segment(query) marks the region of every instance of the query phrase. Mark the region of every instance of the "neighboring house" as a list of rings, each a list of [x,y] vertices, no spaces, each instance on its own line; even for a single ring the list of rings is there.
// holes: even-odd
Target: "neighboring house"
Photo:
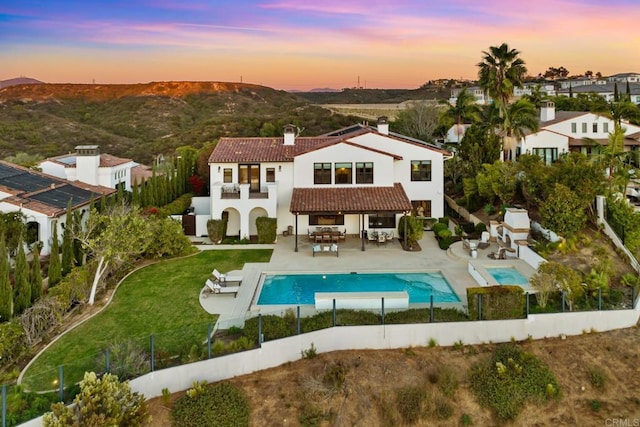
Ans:
[[[605,84],[587,86],[579,86],[558,90],[558,96],[576,97],[580,94],[596,94],[602,96],[607,102],[611,102],[615,100],[616,84],[617,84],[618,95],[626,95],[626,83],[607,83]],[[640,83],[629,83],[630,94],[631,102],[638,104],[640,104]]]
[[[472,124],[453,124],[448,130],[444,140],[445,143],[454,144],[459,144],[462,140],[467,130]]]
[[[227,235],[246,238],[257,234],[255,219],[261,216],[277,218],[277,233],[288,231],[306,236],[309,228],[320,226],[335,226],[349,234],[362,236],[367,229],[382,229],[395,230],[401,215],[420,212],[429,217],[440,217],[444,215],[444,162],[452,153],[431,144],[390,132],[387,117],[380,117],[377,128],[361,125],[356,125],[316,137],[298,137],[293,126],[285,127],[284,137],[254,138],[221,138],[210,156],[211,218],[216,219],[227,218]]]
[[[122,184],[125,190],[131,191],[131,186],[135,181],[133,177],[137,177],[137,182],[142,182],[143,178],[137,171],[145,169],[132,160],[113,156],[108,154],[101,154],[98,145],[82,145],[75,147],[76,153],[68,154],[46,159],[39,163],[39,168],[45,173],[71,181],[78,181],[93,185],[97,185],[115,189]]]
[[[620,73],[613,75],[607,77],[607,81],[610,82],[627,83],[625,82],[636,83],[640,83],[640,73],[627,72],[629,73]]]
[[[536,87],[540,87],[540,92],[545,95],[551,97],[556,95],[555,84],[549,83],[526,82],[521,88],[517,87],[514,88],[514,92],[511,101],[514,101],[519,99],[526,95],[531,95]],[[466,87],[467,92],[473,95],[476,101],[476,104],[483,105],[491,104],[494,101],[487,95],[483,89],[477,86]],[[458,94],[465,88],[457,88],[452,90],[451,95],[448,101],[451,105],[456,105]]]
[[[613,120],[600,114],[588,112],[556,111],[554,102],[546,101],[540,109],[540,127],[537,132],[528,134],[518,142],[517,151],[522,154],[536,154],[543,158],[546,164],[550,164],[557,159],[560,154],[570,151],[579,151],[585,154],[590,154],[593,146],[584,138],[588,138],[603,146],[608,144],[610,132],[615,128]],[[623,121],[623,126],[625,130],[625,150],[637,150],[640,145],[640,127]]]
[[[473,95],[476,101],[476,104],[483,105],[487,105],[491,103],[492,99],[487,95],[483,89],[478,86],[472,86],[470,87],[453,89],[451,93],[451,97],[449,98],[449,102],[451,105],[455,105],[457,101],[458,95],[463,89],[466,89],[467,93]]]
[[[583,86],[594,86],[606,84],[608,80],[602,79],[585,77],[583,78],[575,78],[558,81],[560,89],[564,89],[575,88]]]
[[[59,239],[62,239],[63,225],[66,221],[66,213],[69,201],[73,210],[81,210],[84,214],[88,213],[90,203],[97,200],[101,197],[115,192],[115,190],[104,187],[91,185],[80,182],[71,182],[0,160],[0,211],[4,213],[20,211],[25,215],[27,224],[27,243],[42,242],[42,254],[46,256],[50,251],[53,224],[57,221]]]

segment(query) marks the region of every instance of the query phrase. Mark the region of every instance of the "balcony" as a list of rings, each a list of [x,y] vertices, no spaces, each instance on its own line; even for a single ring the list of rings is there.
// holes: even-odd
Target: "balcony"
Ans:
[[[223,184],[218,182],[213,184],[211,188],[211,196],[213,199],[236,200],[270,199],[277,200],[277,183],[271,183],[261,186],[259,192],[250,192],[250,184]]]

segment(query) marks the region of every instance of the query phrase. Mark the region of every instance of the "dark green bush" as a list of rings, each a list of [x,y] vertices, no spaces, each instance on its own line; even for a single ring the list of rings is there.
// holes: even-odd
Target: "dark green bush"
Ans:
[[[277,229],[277,218],[259,217],[256,220],[256,225],[258,236],[258,243],[267,244],[273,243],[276,239]]]
[[[291,324],[288,324],[284,318],[276,315],[262,315],[262,332],[264,341],[269,341],[282,338],[293,335],[295,334],[296,330]],[[247,320],[245,323],[242,334],[252,342],[258,343],[258,316]]]
[[[463,222],[462,225],[463,231],[468,234],[471,234],[475,232],[475,225],[471,222]]]
[[[340,326],[351,325],[372,325],[381,324],[381,317],[378,315],[372,312],[361,310],[338,309],[336,312],[336,325]],[[310,317],[301,319],[301,327],[303,332],[308,332],[328,328],[333,326],[333,318],[332,311],[325,311]]]
[[[561,393],[555,377],[549,368],[532,354],[523,352],[516,346],[512,344],[505,344],[496,348],[492,357],[473,366],[470,370],[468,377],[470,390],[477,396],[480,405],[493,409],[497,417],[502,421],[515,419],[527,402],[539,404],[551,399],[558,399]]]
[[[178,427],[232,427],[249,426],[249,405],[241,390],[226,382],[222,382],[214,385],[205,387],[204,391],[191,397],[186,394],[175,401],[172,410],[172,425]]]
[[[450,236],[446,238],[439,239],[438,244],[441,250],[447,250],[450,246],[453,243],[459,240],[459,239],[453,236]]]
[[[403,324],[424,323],[428,323],[430,319],[430,312],[429,308],[419,308],[387,313],[385,315],[385,324]],[[469,321],[465,313],[454,308],[446,308],[434,307],[434,322]]]
[[[217,243],[221,241],[226,237],[227,221],[223,219],[211,219],[207,221],[207,230],[209,239],[214,243]]]
[[[523,318],[525,314],[525,298],[523,289],[519,286],[503,285],[491,286],[467,288],[467,296],[469,316],[469,320],[478,320],[478,295],[482,295],[482,320],[488,320],[511,319]]]
[[[481,222],[475,225],[475,233],[480,234],[485,231],[487,231],[486,225],[483,223]]]
[[[22,326],[15,322],[5,322],[0,324],[0,359],[3,365],[7,364],[7,366],[25,350],[26,346],[25,335]]]
[[[159,215],[163,215],[167,216],[172,215],[180,215],[184,214],[189,207],[190,207],[193,195],[190,193],[186,193],[166,205],[161,207],[158,211]]]
[[[450,219],[448,216],[445,216],[440,218],[438,220],[439,223],[442,223],[448,226]]]
[[[448,229],[448,225],[440,222],[436,223],[432,226],[433,233],[434,232],[437,236],[440,231]]]

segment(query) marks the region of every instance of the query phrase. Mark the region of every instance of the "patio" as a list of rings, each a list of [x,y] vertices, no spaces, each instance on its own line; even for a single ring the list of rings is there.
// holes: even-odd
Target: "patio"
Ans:
[[[367,250],[362,252],[362,242],[359,236],[350,235],[339,245],[340,257],[314,257],[312,248],[315,243],[309,241],[306,235],[298,236],[298,252],[293,251],[295,236],[278,236],[278,242],[272,246],[274,251],[269,263],[246,264],[240,273],[244,278],[236,298],[228,295],[213,295],[206,298],[200,297],[200,303],[207,312],[221,314],[216,327],[224,329],[234,325],[239,327],[247,316],[251,317],[261,313],[282,313],[286,306],[255,306],[262,273],[332,273],[357,272],[400,272],[441,271],[462,303],[441,305],[448,307],[454,306],[460,309],[466,309],[466,288],[479,286],[468,270],[468,264],[472,259],[470,252],[463,248],[462,242],[453,243],[448,251],[442,251],[432,233],[426,232],[419,242],[422,250],[416,252],[404,251],[398,238],[389,241],[384,245],[378,245],[374,242],[365,243]],[[472,261],[494,265],[515,266],[529,277],[535,271],[520,259],[494,260],[488,256],[499,249],[498,243],[493,242],[485,249],[478,250],[477,257]],[[200,248],[205,250],[230,249],[227,245],[205,245]],[[303,316],[315,311],[315,307],[301,307]],[[254,246],[264,249],[265,245],[243,245],[241,249],[249,249]],[[412,304],[413,308],[421,305]]]

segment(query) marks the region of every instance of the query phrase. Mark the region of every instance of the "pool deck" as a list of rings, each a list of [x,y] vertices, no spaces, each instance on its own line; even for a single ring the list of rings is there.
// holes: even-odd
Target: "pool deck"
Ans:
[[[215,328],[225,329],[231,326],[241,326],[245,318],[252,317],[260,313],[282,313],[290,306],[255,306],[262,273],[318,273],[379,272],[409,272],[440,271],[447,280],[462,303],[435,304],[442,307],[454,307],[466,310],[466,288],[479,286],[468,270],[469,260],[478,265],[509,267],[515,268],[528,278],[534,273],[533,268],[521,260],[513,258],[502,260],[489,259],[489,254],[497,251],[498,245],[494,242],[488,248],[477,251],[477,258],[472,259],[468,251],[462,248],[462,242],[456,242],[446,251],[441,250],[431,232],[425,232],[419,243],[421,251],[404,251],[398,239],[379,246],[375,243],[365,243],[364,253],[360,238],[349,236],[345,242],[339,245],[339,257],[332,254],[321,254],[314,257],[312,251],[313,244],[304,236],[298,236],[298,252],[294,251],[295,241],[293,236],[278,236],[278,243],[271,245],[245,245],[239,246],[217,245],[202,245],[197,247],[202,250],[273,248],[273,254],[269,263],[258,263],[246,264],[241,271],[227,272],[231,274],[243,274],[243,280],[236,297],[229,294],[200,295],[200,303],[207,312],[220,314]],[[315,306],[301,307],[301,314],[306,315],[315,312]],[[411,307],[425,306],[412,304]]]

